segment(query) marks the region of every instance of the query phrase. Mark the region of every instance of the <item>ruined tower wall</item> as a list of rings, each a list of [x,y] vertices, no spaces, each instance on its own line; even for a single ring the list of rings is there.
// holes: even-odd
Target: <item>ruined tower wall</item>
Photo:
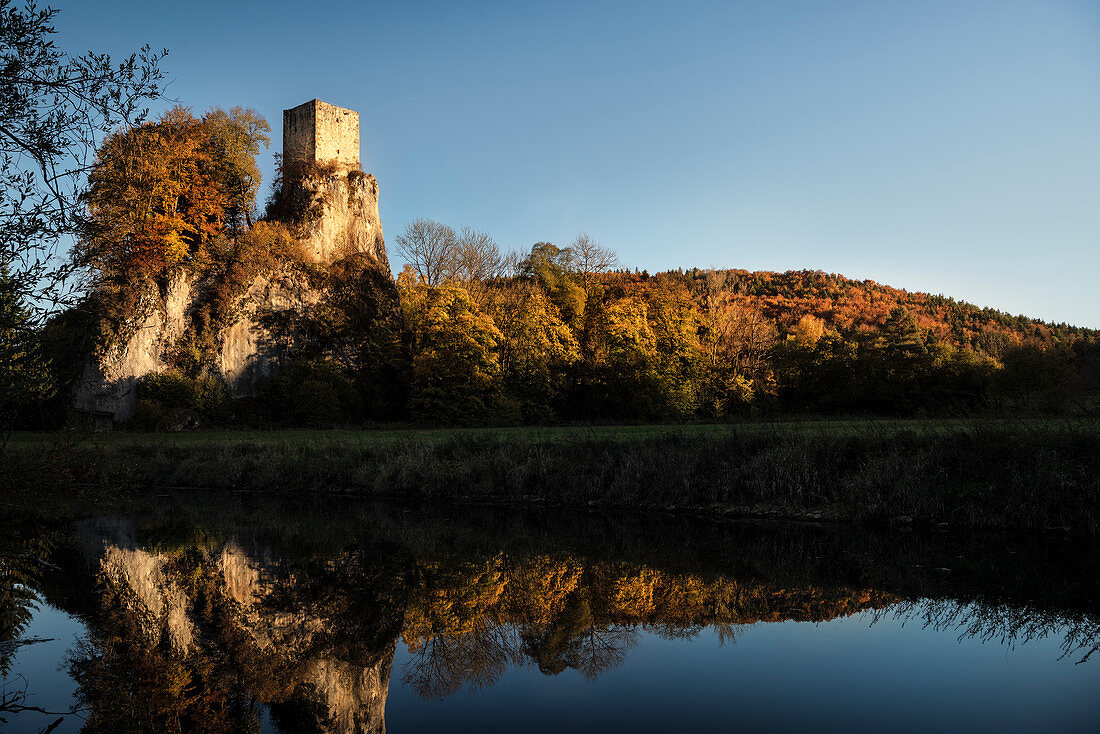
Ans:
[[[314,107],[316,100],[283,111],[283,158],[284,164],[297,163],[307,163],[315,160],[315,116]]]
[[[359,170],[360,164],[359,116],[357,112],[336,107],[318,101],[316,110],[315,157],[317,161],[335,161],[351,170]]]
[[[284,111],[283,138],[283,154],[285,163],[333,163],[345,170],[360,170],[359,147],[359,116],[357,112],[337,107],[316,99]]]

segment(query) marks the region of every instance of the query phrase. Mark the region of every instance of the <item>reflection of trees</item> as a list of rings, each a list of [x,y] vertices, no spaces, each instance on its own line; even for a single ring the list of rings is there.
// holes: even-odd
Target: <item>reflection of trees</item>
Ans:
[[[637,643],[637,634],[633,628],[594,619],[587,595],[583,591],[571,598],[561,614],[542,630],[528,630],[524,637],[524,649],[538,665],[540,671],[546,674],[557,674],[568,668],[575,669],[590,680],[624,662],[627,651]]]
[[[984,643],[994,641],[1009,647],[1056,635],[1062,637],[1060,647],[1065,658],[1079,657],[1078,664],[1084,663],[1100,649],[1100,617],[1085,613],[1063,613],[1004,603],[954,599],[918,599],[903,602],[875,614],[875,622],[886,613],[904,621],[918,621],[926,628],[941,632],[948,631],[958,632],[959,639],[977,639]]]
[[[462,530],[447,522],[436,528],[405,519],[374,535],[329,535],[331,526],[290,516],[298,539],[323,527],[325,543],[281,541],[299,554],[280,556],[271,540],[247,546],[213,540],[219,533],[190,534],[159,551],[141,551],[132,538],[109,537],[108,546],[157,565],[153,581],[184,600],[185,634],[165,616],[134,604],[132,582],[100,577],[96,588],[71,595],[88,624],[88,637],[74,650],[71,669],[90,714],[88,731],[180,728],[231,731],[255,729],[261,705],[284,730],[382,730],[393,652],[400,638],[411,652],[400,677],[419,697],[436,698],[495,684],[511,666],[529,666],[549,675],[574,672],[591,679],[623,663],[643,631],[667,639],[691,639],[707,629],[722,642],[734,642],[742,627],[764,621],[825,621],[856,613],[899,614],[935,629],[1008,644],[1059,634],[1065,654],[1083,662],[1095,653],[1100,635],[1086,572],[1071,568],[1052,584],[1026,580],[1051,568],[1051,557],[1035,551],[1020,554],[1033,574],[1024,578],[1018,558],[990,570],[985,545],[965,553],[978,559],[948,575],[919,570],[945,565],[897,548],[909,538],[889,537],[868,561],[868,539],[862,535],[836,550],[846,534],[826,528],[807,540],[800,530],[749,527],[742,537],[718,531],[704,554],[678,525],[666,538],[645,525],[638,531],[602,523],[592,543],[559,545],[518,525],[484,525]],[[5,636],[17,635],[27,593],[7,570],[0,580],[0,620]],[[1014,597],[1001,597],[994,581],[1012,573]],[[0,537],[0,554],[35,555]],[[939,555],[955,559],[955,549],[937,536]],[[55,605],[67,606],[43,590]]]
[[[29,642],[20,636],[30,621],[38,600],[27,580],[27,573],[30,569],[18,557],[0,556],[0,677],[5,676],[10,670],[12,660],[18,648]]]
[[[274,567],[266,580],[268,585],[258,607],[265,615],[283,619],[286,633],[294,636],[299,656],[335,655],[341,659],[365,667],[376,665],[381,658],[391,655],[394,642],[401,629],[406,590],[400,571],[388,556],[361,550],[349,550],[329,557],[313,558],[291,567],[284,563]]]
[[[422,564],[414,575],[402,635],[412,654],[403,671],[403,681],[422,697],[437,698],[455,693],[465,684],[475,690],[497,681],[510,664],[530,663],[549,676],[572,668],[590,680],[623,663],[629,650],[637,644],[639,627],[667,639],[691,639],[707,626],[714,626],[721,642],[733,642],[738,626],[766,620],[825,620],[869,609],[880,609],[897,600],[885,594],[846,588],[780,588],[764,583],[748,583],[721,576],[708,579],[689,574],[671,574],[643,566],[566,557],[536,556],[522,560],[499,555],[482,562],[456,565]]]
[[[55,545],[53,534],[41,534],[16,525],[12,525],[5,529],[4,536],[0,543],[0,726],[6,722],[8,715],[29,712],[58,716],[60,712],[48,712],[40,707],[27,705],[27,691],[32,682],[21,676],[9,677],[14,657],[20,648],[45,641],[38,638],[27,638],[23,636],[40,599],[34,588],[39,585],[44,572],[55,568],[48,560]]]
[[[280,698],[280,683],[289,679],[283,660],[257,649],[234,623],[237,611],[219,590],[213,574],[180,558],[181,578],[189,581],[187,589],[196,625],[205,635],[185,651],[177,644],[164,614],[158,617],[133,602],[133,589],[125,588],[119,581],[100,572],[96,592],[97,608],[88,620],[88,632],[70,652],[69,669],[78,686],[77,700],[89,713],[84,732],[204,730],[214,732],[259,731],[259,703]]]
[[[523,657],[514,628],[483,619],[467,632],[432,635],[410,648],[412,655],[402,672],[402,683],[411,687],[418,696],[427,699],[441,698],[455,693],[466,683],[473,691],[492,685],[502,676],[508,666],[522,663]]]

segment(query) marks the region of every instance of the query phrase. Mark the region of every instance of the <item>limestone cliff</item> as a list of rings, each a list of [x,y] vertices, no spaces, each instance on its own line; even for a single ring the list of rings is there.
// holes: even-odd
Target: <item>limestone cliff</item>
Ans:
[[[108,416],[120,422],[130,419],[135,403],[135,382],[139,376],[166,369],[165,354],[185,333],[189,325],[188,312],[193,296],[193,279],[188,273],[181,271],[171,276],[164,297],[152,284],[139,296],[135,316],[118,326],[119,340],[106,344],[106,349],[86,364],[76,389],[74,405],[77,410]]]
[[[363,172],[313,169],[309,174],[284,183],[283,197],[296,209],[286,215],[300,253],[299,261],[282,263],[255,273],[235,298],[223,322],[205,326],[213,331],[211,349],[203,368],[206,373],[223,380],[234,397],[250,396],[258,379],[274,373],[282,361],[295,350],[300,341],[293,328],[274,329],[272,323],[291,324],[302,322],[327,296],[323,275],[334,265],[353,259],[377,270],[392,282],[378,210],[378,186],[374,177]],[[220,285],[217,277],[199,275],[183,267],[167,275],[166,283],[146,285],[130,318],[113,326],[112,338],[85,367],[75,391],[74,406],[78,411],[118,423],[130,419],[136,406],[136,381],[144,375],[169,369],[181,344],[194,339],[204,305]]]
[[[297,195],[305,204],[306,214],[298,224],[299,236],[305,255],[311,262],[326,265],[354,253],[366,253],[378,261],[388,264],[378,209],[378,185],[374,176],[358,171],[346,173],[317,173],[299,178],[295,185],[299,188]]]

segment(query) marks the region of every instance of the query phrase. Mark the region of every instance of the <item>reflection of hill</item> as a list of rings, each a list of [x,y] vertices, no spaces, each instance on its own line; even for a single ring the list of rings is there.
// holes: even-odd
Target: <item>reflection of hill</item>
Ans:
[[[782,620],[823,621],[860,612],[906,615],[981,638],[1015,640],[1055,633],[1065,636],[1067,650],[1084,656],[1100,637],[1093,595],[1096,549],[1017,538],[987,541],[856,532],[850,527],[711,523],[693,519],[618,518],[466,508],[459,513],[346,503],[333,511],[260,503],[253,509],[218,504],[205,518],[192,507],[164,507],[165,524],[153,512],[137,522],[91,521],[78,524],[75,541],[85,559],[43,587],[86,617],[91,634],[70,665],[90,714],[88,731],[171,728],[236,731],[257,727],[264,707],[289,730],[382,731],[393,655],[399,637],[412,653],[401,680],[428,699],[495,683],[510,665],[532,665],[550,676],[571,668],[591,678],[626,661],[641,629],[667,637],[691,637],[707,626],[732,640],[741,626]],[[83,595],[56,591],[92,570],[95,593]]]
[[[761,582],[744,582],[728,577],[669,573],[634,564],[545,555],[519,559],[501,554],[479,563],[457,567],[434,563],[418,567],[420,583],[411,588],[402,638],[414,654],[403,676],[423,697],[446,696],[467,682],[474,688],[493,683],[509,663],[534,662],[543,673],[556,674],[569,667],[591,678],[623,662],[640,628],[670,636],[690,637],[706,626],[714,626],[732,640],[734,627],[769,621],[823,621],[869,609],[881,609],[898,598],[868,590],[808,587],[789,589]]]

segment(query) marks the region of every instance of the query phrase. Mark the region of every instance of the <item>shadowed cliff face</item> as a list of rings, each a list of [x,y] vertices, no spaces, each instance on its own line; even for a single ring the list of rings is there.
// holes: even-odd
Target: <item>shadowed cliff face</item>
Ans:
[[[334,166],[314,165],[296,168],[280,185],[273,220],[290,229],[299,261],[284,260],[249,275],[230,305],[226,321],[211,325],[203,307],[226,287],[217,274],[199,276],[184,267],[168,273],[163,284],[147,283],[137,295],[131,315],[111,327],[115,339],[89,361],[75,386],[74,406],[77,410],[123,422],[133,417],[137,399],[135,384],[142,376],[170,369],[181,344],[210,341],[211,351],[204,358],[207,371],[223,380],[233,397],[250,396],[258,380],[274,374],[283,360],[314,347],[317,316],[339,306],[341,275],[354,269],[378,283],[370,311],[389,313],[398,301],[385,246],[378,206],[379,185],[373,175]],[[324,343],[325,350],[340,352],[343,344]]]
[[[287,507],[261,502],[196,511],[198,499],[190,494],[183,506],[160,500],[154,513],[127,519],[89,519],[55,535],[68,538],[52,560],[65,569],[41,588],[46,597],[87,619],[88,633],[68,661],[91,731],[152,730],[253,731],[266,717],[286,730],[383,731],[397,644],[406,646],[395,678],[422,700],[493,686],[513,666],[535,669],[550,677],[572,670],[591,680],[630,661],[632,649],[645,635],[689,640],[706,630],[731,643],[749,626],[785,621],[825,622],[860,613],[874,619],[899,617],[964,636],[1020,642],[1047,635],[1062,635],[1064,654],[1087,661],[1100,636],[1093,581],[1082,571],[1094,562],[1096,550],[1021,541],[996,550],[996,543],[937,537],[919,539],[900,534],[853,537],[851,529],[622,518],[467,509],[460,517],[377,505]],[[1056,584],[1045,571],[1054,563],[1066,571]]]
[[[164,296],[154,284],[148,284],[138,300],[133,317],[119,326],[118,331],[122,338],[110,345],[106,351],[86,364],[75,388],[74,407],[78,410],[111,414],[119,421],[125,421],[132,415],[136,401],[136,380],[143,375],[166,370],[165,353],[183,337],[189,326],[188,310],[195,295],[194,278],[188,273],[180,271],[170,276]]]

